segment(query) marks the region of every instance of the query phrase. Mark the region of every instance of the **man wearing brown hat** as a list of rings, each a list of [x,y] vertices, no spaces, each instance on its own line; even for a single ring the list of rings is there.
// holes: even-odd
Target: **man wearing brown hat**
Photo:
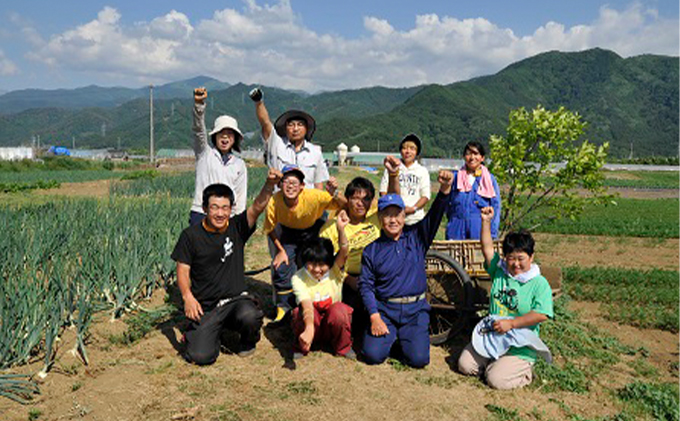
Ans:
[[[259,88],[255,88],[250,93],[250,97],[255,102],[256,114],[262,130],[262,135],[266,149],[266,158],[268,166],[281,171],[286,165],[295,165],[303,172],[305,179],[305,187],[310,188],[324,189],[324,184],[329,178],[328,170],[323,158],[322,152],[320,147],[310,142],[315,131],[315,120],[307,112],[296,110],[289,110],[285,112],[272,124],[267,110],[263,101],[263,91]]]

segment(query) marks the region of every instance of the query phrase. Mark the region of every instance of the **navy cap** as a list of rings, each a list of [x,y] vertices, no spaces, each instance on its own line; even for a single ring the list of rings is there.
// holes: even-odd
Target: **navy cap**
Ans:
[[[297,165],[286,165],[282,168],[282,172],[283,176],[284,176],[289,173],[293,173],[297,175],[301,182],[304,182],[305,175],[304,174]]]
[[[405,205],[403,200],[401,196],[395,193],[389,193],[379,198],[378,203],[378,210],[381,211],[390,206],[396,206],[401,209],[405,209]]]

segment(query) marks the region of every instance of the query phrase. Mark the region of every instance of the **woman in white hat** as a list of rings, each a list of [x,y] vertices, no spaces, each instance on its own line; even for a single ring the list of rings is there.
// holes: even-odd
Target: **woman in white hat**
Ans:
[[[190,224],[194,225],[201,222],[205,215],[202,206],[202,194],[205,187],[209,185],[218,183],[227,185],[233,190],[235,199],[232,205],[232,216],[245,211],[247,194],[247,169],[244,161],[231,152],[241,152],[240,146],[243,140],[243,135],[239,129],[237,120],[230,116],[226,115],[219,116],[215,121],[213,129],[207,134],[205,123],[205,113],[207,92],[205,88],[194,89],[194,103],[192,129],[194,136],[194,149],[196,160],[195,194],[190,213]]]

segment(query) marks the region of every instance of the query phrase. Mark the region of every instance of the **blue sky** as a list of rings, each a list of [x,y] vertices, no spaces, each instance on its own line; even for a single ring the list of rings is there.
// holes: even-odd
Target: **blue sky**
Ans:
[[[447,1],[365,0],[324,1],[298,0],[235,0],[217,2],[99,0],[73,1],[22,0],[0,4],[0,91],[28,88],[71,88],[90,84],[137,87],[149,83],[163,83],[204,74],[233,84],[240,81],[311,91],[355,88],[367,86],[410,86],[426,83],[449,83],[495,72],[515,61],[549,50],[576,51],[597,47],[610,49],[625,57],[648,53],[678,56],[678,4],[677,0],[601,1],[574,0],[557,2],[532,0]]]

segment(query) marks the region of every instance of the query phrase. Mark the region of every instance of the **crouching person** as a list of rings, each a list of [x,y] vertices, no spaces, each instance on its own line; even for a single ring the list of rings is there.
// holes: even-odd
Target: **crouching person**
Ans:
[[[429,330],[429,315],[430,307],[425,298],[427,286],[425,266],[425,256],[436,234],[444,213],[451,189],[453,174],[448,171],[440,171],[439,176],[440,189],[427,215],[414,225],[405,227],[405,205],[401,196],[392,192],[381,197],[378,202],[379,219],[382,227],[381,236],[363,250],[359,289],[370,318],[370,325],[364,335],[362,353],[367,364],[380,364],[389,356],[392,345],[399,341],[406,365],[419,368],[429,365],[430,353]],[[388,169],[391,184],[398,176],[398,168],[391,165]]]
[[[171,257],[177,262],[177,275],[178,285],[183,298],[185,315],[191,322],[184,336],[186,348],[185,357],[188,361],[201,365],[213,364],[220,352],[220,334],[225,329],[236,330],[240,335],[238,355],[244,357],[252,354],[260,337],[263,314],[254,298],[246,290],[244,271],[244,246],[254,231],[258,217],[264,211],[276,185],[281,180],[281,173],[271,168],[264,186],[252,204],[246,211],[231,217],[231,209],[234,204],[234,195],[231,188],[222,184],[212,184],[203,190],[202,206],[206,216],[202,223],[189,227],[182,232]]]
[[[493,281],[490,293],[489,317],[481,321],[475,329],[472,342],[463,350],[458,362],[459,371],[463,374],[484,376],[489,386],[498,389],[510,389],[522,387],[532,382],[532,368],[538,354],[550,362],[551,358],[547,346],[539,339],[539,324],[553,317],[552,291],[548,282],[541,274],[538,265],[533,263],[535,243],[530,233],[526,231],[510,233],[505,236],[502,246],[504,256],[503,260],[494,250],[491,234],[491,226],[495,213],[491,206],[481,209],[481,243],[486,269]]]
[[[344,276],[343,268],[347,259],[349,245],[345,232],[345,228],[349,222],[349,217],[343,209],[337,216],[336,223],[340,248],[335,258],[333,244],[329,239],[319,238],[312,240],[303,250],[301,254],[302,269],[298,270],[292,278],[292,285],[295,297],[299,306],[292,311],[292,325],[296,340],[293,348],[295,360],[309,353],[313,344],[325,343],[330,345],[336,355],[351,359],[357,359],[352,347],[351,325],[353,308],[342,302],[342,292]]]

